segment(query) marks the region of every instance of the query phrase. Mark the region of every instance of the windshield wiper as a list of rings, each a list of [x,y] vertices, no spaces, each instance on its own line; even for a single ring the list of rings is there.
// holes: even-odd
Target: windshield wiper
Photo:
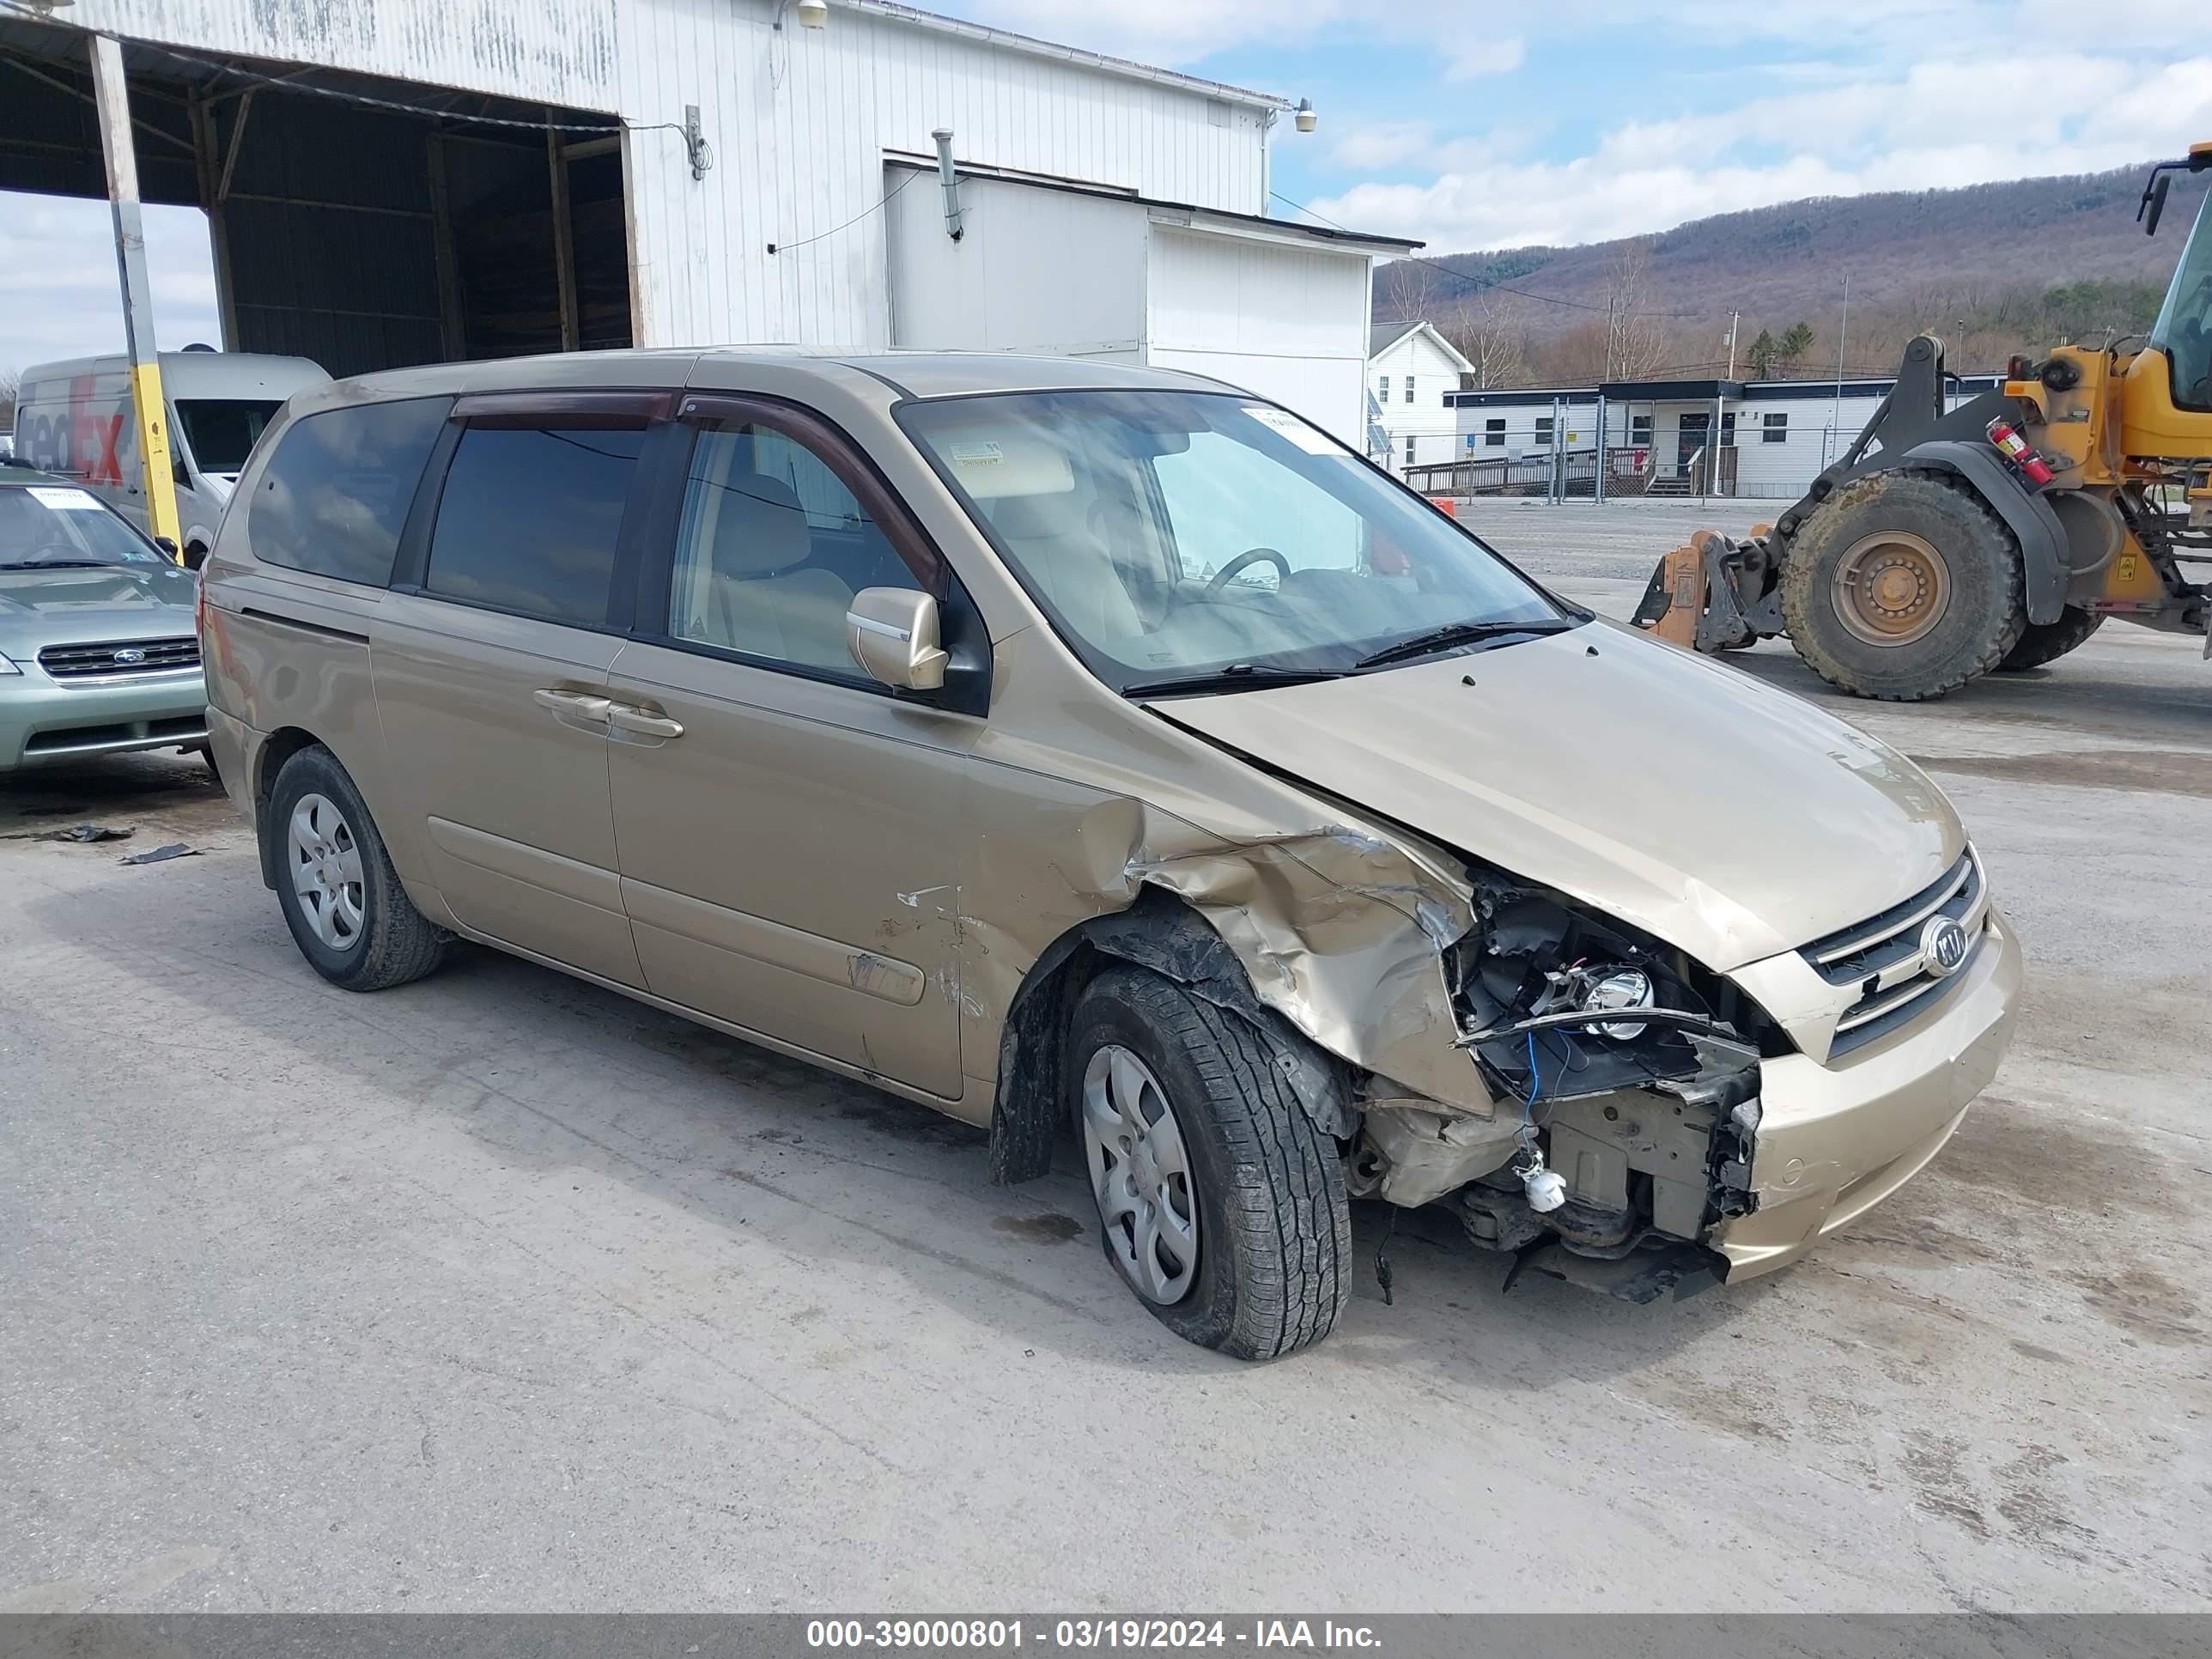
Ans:
[[[1564,632],[1576,624],[1562,619],[1547,618],[1520,622],[1462,622],[1436,629],[1382,647],[1359,659],[1353,666],[1356,672],[1434,653],[1456,646],[1498,641],[1519,635],[1545,635]]]
[[[1328,669],[1291,669],[1239,662],[1210,672],[1132,683],[1122,688],[1123,695],[1131,696],[1251,690],[1265,686],[1283,686],[1341,678],[1344,671]]]
[[[112,562],[97,560],[63,559],[9,562],[0,562],[0,569],[17,570],[67,568],[104,568]]]

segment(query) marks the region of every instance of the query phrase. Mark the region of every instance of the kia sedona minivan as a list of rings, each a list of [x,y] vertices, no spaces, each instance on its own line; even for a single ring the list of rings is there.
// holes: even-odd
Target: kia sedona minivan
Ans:
[[[1551,594],[1357,454],[1288,410],[1204,378],[1058,359],[717,350],[584,355],[382,374],[297,393],[247,467],[204,572],[203,622],[215,752],[301,953],[333,985],[373,992],[430,974],[457,939],[495,946],[987,1127],[994,1179],[1042,1176],[1061,1143],[1081,1148],[1106,1257],[1150,1312],[1188,1340],[1245,1358],[1279,1355],[1325,1336],[1348,1298],[1350,1198],[1442,1207],[1480,1247],[1638,1302],[1779,1268],[1892,1193],[1936,1155],[1999,1063],[2015,1012],[2021,957],[1955,811],[1919,769],[1848,724],[1733,670],[1610,624]]]

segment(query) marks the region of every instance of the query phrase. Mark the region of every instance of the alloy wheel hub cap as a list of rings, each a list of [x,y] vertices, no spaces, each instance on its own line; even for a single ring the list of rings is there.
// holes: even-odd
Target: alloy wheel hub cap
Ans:
[[[321,943],[333,951],[348,951],[359,943],[365,921],[362,857],[350,827],[334,804],[320,794],[308,793],[297,801],[287,825],[287,848],[295,895],[309,928]]]
[[[1087,1065],[1083,1085],[1081,1116],[1086,1157],[1109,1248],[1132,1285],[1146,1299],[1159,1306],[1171,1305],[1189,1293],[1199,1261],[1199,1222],[1188,1149],[1164,1091],[1146,1063],[1130,1049],[1109,1043],[1098,1048]]]

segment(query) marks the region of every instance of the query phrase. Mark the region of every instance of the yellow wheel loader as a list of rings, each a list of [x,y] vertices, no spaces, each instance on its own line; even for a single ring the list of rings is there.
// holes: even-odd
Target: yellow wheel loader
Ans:
[[[1896,383],[1852,446],[1771,526],[1741,542],[1703,532],[1662,561],[1633,618],[1639,625],[1699,651],[1727,651],[1782,633],[1822,678],[1857,696],[1911,702],[1944,695],[1990,671],[2038,667],[2080,646],[2109,616],[2170,631],[2205,634],[2212,585],[2187,576],[2212,564],[2212,195],[2206,198],[2154,327],[2141,348],[2063,346],[2039,362],[2015,356],[2003,386],[1946,410],[1943,343],[1929,335],[1909,342]],[[2212,142],[2152,171],[2137,216],[2154,235],[2174,171],[2212,171]]]

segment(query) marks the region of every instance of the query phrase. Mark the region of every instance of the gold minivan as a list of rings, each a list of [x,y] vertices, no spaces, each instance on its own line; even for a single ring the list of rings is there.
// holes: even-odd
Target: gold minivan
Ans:
[[[1333,437],[1267,401],[1197,376],[1012,356],[710,351],[593,354],[392,372],[302,392],[254,453],[204,574],[210,741],[301,954],[335,986],[375,991],[429,974],[456,938],[496,946],[988,1127],[995,1180],[1041,1176],[1064,1139],[1082,1149],[1108,1258],[1154,1316],[1189,1340],[1248,1358],[1278,1355],[1326,1335],[1349,1295],[1351,1197],[1448,1210],[1478,1246],[1635,1302],[1778,1268],[1893,1192],[1933,1158],[1996,1069],[2014,1018],[2021,960],[1955,812],[1924,775],[1880,742],[1758,680],[1607,623],[1550,593]]]

